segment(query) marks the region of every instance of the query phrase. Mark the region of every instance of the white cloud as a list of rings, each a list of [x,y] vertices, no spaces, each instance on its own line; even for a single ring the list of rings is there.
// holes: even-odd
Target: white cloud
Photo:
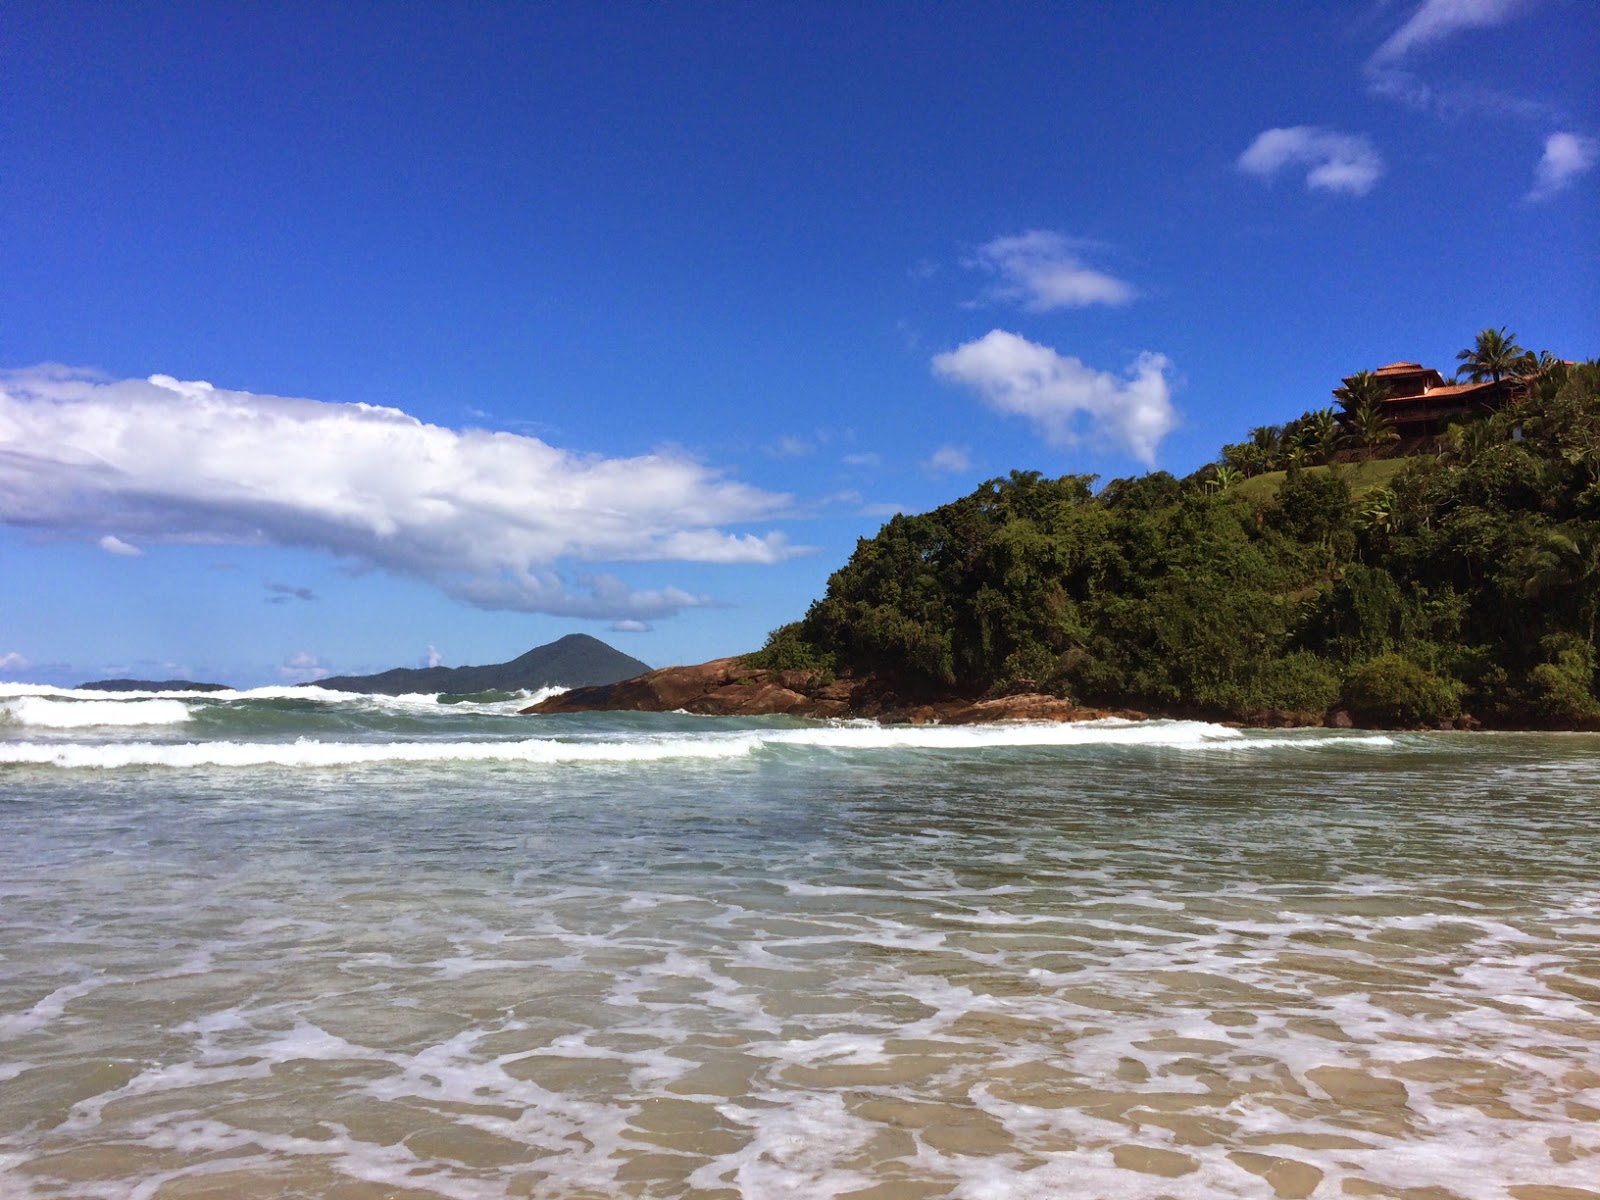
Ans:
[[[970,470],[971,466],[970,454],[965,448],[947,445],[935,451],[924,465],[930,470],[937,473],[958,474]]]
[[[309,683],[332,674],[331,668],[316,656],[302,650],[290,656],[278,667],[278,674],[284,681],[292,683]]]
[[[1419,109],[1432,110],[1451,119],[1478,112],[1541,121],[1559,119],[1546,101],[1509,92],[1493,84],[1466,77],[1473,64],[1484,69],[1479,73],[1503,79],[1512,78],[1496,68],[1496,51],[1468,56],[1460,55],[1450,64],[1433,63],[1433,82],[1423,79],[1414,65],[1417,52],[1471,30],[1487,29],[1502,25],[1536,6],[1539,0],[1426,0],[1411,10],[1411,15],[1370,55],[1365,68],[1370,91]]]
[[[112,525],[139,540],[309,547],[359,565],[428,580],[452,596],[483,606],[587,617],[644,619],[712,601],[669,588],[635,594],[614,577],[597,575],[570,591],[555,568],[558,563],[661,562],[773,563],[795,554],[782,533],[735,534],[721,527],[770,519],[790,506],[790,497],[761,490],[671,451],[618,460],[563,450],[526,435],[429,425],[396,409],[245,393],[155,375],[150,380],[110,380],[53,367],[0,374],[0,521],[76,534]]]
[[[134,557],[143,555],[143,551],[139,548],[122,540],[114,535],[105,535],[99,539],[98,544],[101,549],[112,555]]]
[[[1380,65],[1397,62],[1414,49],[1443,40],[1462,30],[1492,27],[1506,22],[1530,6],[1530,0],[1424,0],[1400,28],[1381,44],[1371,57],[1369,65]]]
[[[768,451],[772,456],[785,458],[808,456],[816,452],[817,446],[815,442],[795,436],[782,436]]]
[[[1592,169],[1600,158],[1600,143],[1596,139],[1567,132],[1556,132],[1547,136],[1543,153],[1536,167],[1534,184],[1525,199],[1536,202],[1546,199],[1569,186],[1577,177]]]
[[[855,467],[875,467],[882,464],[882,455],[876,452],[863,452],[843,455],[841,461],[844,465]]]
[[[8,652],[0,655],[0,671],[15,671],[25,669],[30,665],[29,660],[19,652]]]
[[[1159,443],[1177,424],[1166,373],[1171,364],[1163,354],[1140,353],[1124,377],[1090,368],[1077,359],[1000,329],[932,359],[935,374],[973,389],[994,410],[1030,418],[1054,445],[1074,445],[1086,439],[1126,452],[1152,466]]]
[[[1367,137],[1314,126],[1297,126],[1268,129],[1258,135],[1237,161],[1238,169],[1268,180],[1289,167],[1307,167],[1305,179],[1308,188],[1363,195],[1370,191],[1385,169],[1382,158]]]
[[[1101,304],[1116,306],[1128,303],[1137,295],[1130,284],[1084,264],[1079,254],[1088,245],[1052,231],[1034,230],[1019,235],[999,237],[978,247],[966,265],[996,274],[1001,281],[986,292],[987,298],[1020,304],[1026,311],[1039,312]]]
[[[436,668],[444,665],[444,660],[442,655],[435,645],[429,644],[426,655],[425,666],[428,668]]]
[[[650,632],[653,627],[647,622],[629,619],[614,622],[608,627],[612,632],[625,633],[639,633]]]

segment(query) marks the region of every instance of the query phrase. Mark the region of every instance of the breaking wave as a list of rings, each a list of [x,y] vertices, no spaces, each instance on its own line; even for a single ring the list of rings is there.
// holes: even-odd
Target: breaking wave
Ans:
[[[24,742],[0,745],[0,764],[99,769],[130,767],[332,767],[411,763],[633,764],[674,760],[727,761],[767,752],[993,751],[1020,748],[1136,747],[1196,750],[1369,745],[1392,745],[1390,737],[1314,734],[1307,737],[1250,738],[1236,729],[1194,721],[1150,722],[1105,721],[1068,724],[942,727],[884,727],[865,722],[814,727],[685,734],[625,735],[585,740],[538,738],[516,740],[346,741],[303,738],[290,742],[220,741],[165,744],[146,742],[100,744]]]
[[[69,729],[176,725],[190,721],[192,717],[189,707],[179,699],[93,700],[61,699],[40,695],[22,695],[0,701],[0,719],[5,723],[38,728]]]

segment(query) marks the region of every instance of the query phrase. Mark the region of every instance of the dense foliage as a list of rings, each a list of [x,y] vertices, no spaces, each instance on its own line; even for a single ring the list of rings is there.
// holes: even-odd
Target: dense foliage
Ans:
[[[1093,477],[1014,472],[928,514],[895,517],[851,556],[801,621],[775,632],[764,653],[776,665],[829,665],[878,678],[905,695],[1047,690],[1084,702],[1248,718],[1276,710],[1315,715],[1338,707],[1374,724],[1434,724],[1468,712],[1489,724],[1573,726],[1597,724],[1595,633],[1600,617],[1600,362],[1569,367],[1546,358],[1524,400],[1449,431],[1432,453],[1413,456],[1387,486],[1352,495],[1348,467],[1306,467],[1293,456],[1277,493],[1232,488],[1226,460],[1182,480],[1163,472],[1113,481],[1096,493]]]

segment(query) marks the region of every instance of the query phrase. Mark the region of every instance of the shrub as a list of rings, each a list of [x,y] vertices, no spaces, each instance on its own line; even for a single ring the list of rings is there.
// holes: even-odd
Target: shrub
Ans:
[[[1296,651],[1264,664],[1259,686],[1262,697],[1269,706],[1300,713],[1324,713],[1335,704],[1340,692],[1338,678],[1328,663],[1317,655],[1304,651]]]
[[[1352,670],[1345,679],[1342,701],[1359,723],[1407,727],[1439,724],[1460,714],[1459,686],[1453,681],[1438,677],[1404,656],[1390,653],[1371,659]]]
[[[748,668],[780,671],[795,670],[809,670],[817,672],[824,682],[831,681],[835,668],[834,654],[822,651],[801,636],[801,622],[793,622],[782,626],[770,633],[762,649],[742,657],[742,664]]]
[[[1586,688],[1555,664],[1545,663],[1533,667],[1528,676],[1527,701],[1530,716],[1540,723],[1569,728],[1576,726],[1591,728],[1600,722],[1600,705]]]
[[[1543,638],[1540,645],[1551,661],[1537,665],[1529,672],[1526,701],[1530,714],[1536,721],[1562,727],[1580,726],[1591,727],[1600,722],[1600,707],[1590,687],[1595,671],[1595,655],[1592,647],[1581,638],[1568,634],[1555,634]]]

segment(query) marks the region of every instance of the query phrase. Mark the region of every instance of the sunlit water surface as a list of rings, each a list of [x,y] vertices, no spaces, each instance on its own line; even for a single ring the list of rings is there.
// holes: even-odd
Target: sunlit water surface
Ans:
[[[1223,1197],[1600,1198],[1600,737],[1244,733],[1194,723],[924,731],[663,717],[517,718],[512,701],[462,705],[267,695],[115,699],[68,693],[0,695],[0,1194],[9,1197],[634,1197],[777,1198]]]

